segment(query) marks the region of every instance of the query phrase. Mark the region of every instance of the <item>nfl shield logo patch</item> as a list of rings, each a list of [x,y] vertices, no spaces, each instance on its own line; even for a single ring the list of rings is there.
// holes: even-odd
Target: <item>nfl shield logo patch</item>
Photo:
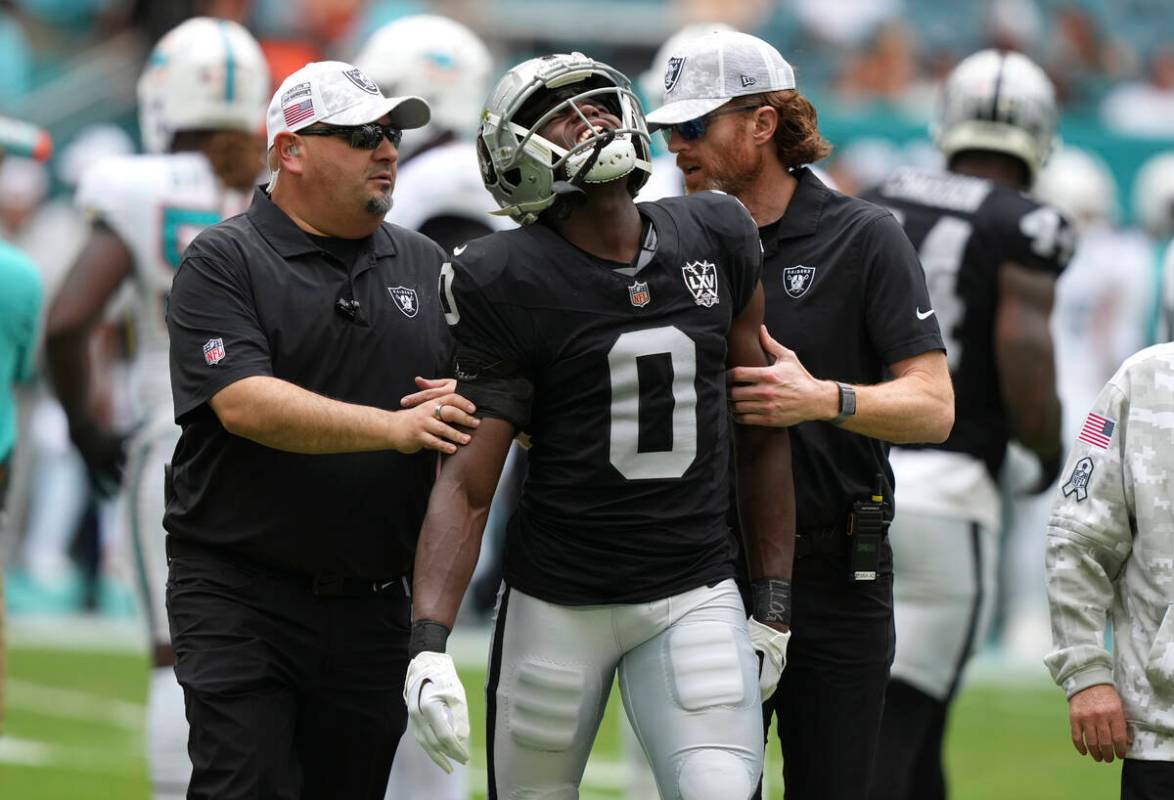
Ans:
[[[686,59],[683,57],[673,57],[668,60],[666,67],[664,83],[666,93],[671,92],[679,80]]]
[[[207,341],[202,348],[205,361],[207,365],[216,365],[226,357],[226,350],[222,338],[214,338]]]
[[[628,287],[631,304],[636,307],[645,307],[650,301],[650,292],[647,282],[636,282]]]
[[[682,270],[684,281],[687,287],[693,296],[696,304],[708,308],[717,304],[719,300],[716,265],[707,261],[687,263]]]
[[[783,270],[784,287],[788,296],[797,299],[804,295],[808,290],[812,282],[815,268],[797,265]]]
[[[416,316],[418,311],[418,298],[414,289],[400,286],[395,287],[388,287],[388,291],[398,307],[407,317],[412,318]]]

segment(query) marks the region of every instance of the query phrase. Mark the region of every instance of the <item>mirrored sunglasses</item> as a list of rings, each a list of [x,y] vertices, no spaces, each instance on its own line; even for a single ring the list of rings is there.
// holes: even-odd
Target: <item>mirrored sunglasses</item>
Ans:
[[[392,145],[398,148],[402,139],[403,133],[400,129],[377,123],[370,123],[360,126],[328,126],[316,128],[312,127],[296,131],[301,136],[337,136],[346,138],[350,146],[355,149],[366,150],[374,150],[379,147],[384,137],[391,141]]]
[[[704,137],[707,131],[708,123],[712,119],[729,114],[754,111],[761,106],[754,105],[752,106],[738,106],[719,109],[708,114],[680,123],[662,128],[661,130],[666,142],[670,142],[674,130],[686,141],[695,141]]]

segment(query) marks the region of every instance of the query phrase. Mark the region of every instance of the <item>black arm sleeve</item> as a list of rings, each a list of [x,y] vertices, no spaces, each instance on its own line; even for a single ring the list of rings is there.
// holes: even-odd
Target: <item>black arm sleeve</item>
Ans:
[[[252,292],[242,268],[222,264],[215,260],[197,257],[184,259],[174,279],[168,305],[167,322],[170,340],[170,370],[176,422],[180,424],[184,416],[207,402],[221,389],[245,377],[272,375],[269,343],[252,302]]]

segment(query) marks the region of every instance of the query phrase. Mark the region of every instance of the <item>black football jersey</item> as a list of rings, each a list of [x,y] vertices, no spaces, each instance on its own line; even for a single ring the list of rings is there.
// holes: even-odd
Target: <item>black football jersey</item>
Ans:
[[[898,170],[864,197],[891,209],[918,251],[946,348],[956,399],[955,425],[950,436],[939,448],[969,454],[983,460],[992,476],[997,479],[1010,433],[1001,398],[995,354],[994,329],[998,304],[998,272],[1006,262],[1058,276],[1069,261],[1075,244],[1075,231],[1063,214],[1017,190],[984,179],[951,173],[906,168]]]
[[[518,510],[509,527],[505,579],[520,591],[561,604],[634,603],[659,599],[733,575],[732,542],[727,527],[729,434],[725,378],[728,330],[753,294],[761,273],[761,247],[752,218],[736,199],[710,192],[637,206],[656,234],[656,249],[641,267],[626,267],[585,253],[542,224],[494,234],[455,248],[452,262],[442,270],[441,296],[456,343],[458,391],[478,405],[478,414],[506,419],[531,436],[529,471]]]

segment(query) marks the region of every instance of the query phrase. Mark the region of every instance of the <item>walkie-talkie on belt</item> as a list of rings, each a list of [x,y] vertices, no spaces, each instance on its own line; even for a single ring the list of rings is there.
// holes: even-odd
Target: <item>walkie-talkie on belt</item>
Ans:
[[[879,562],[885,523],[884,476],[878,473],[872,496],[867,500],[858,500],[853,503],[853,512],[850,519],[848,533],[851,539],[851,551],[849,580],[855,582],[876,580],[879,569]]]

